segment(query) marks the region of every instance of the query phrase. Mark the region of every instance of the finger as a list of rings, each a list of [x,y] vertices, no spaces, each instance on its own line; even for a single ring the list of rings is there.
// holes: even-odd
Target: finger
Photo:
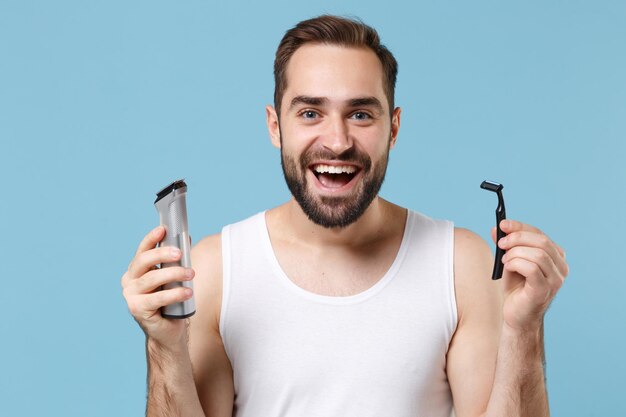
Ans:
[[[514,220],[509,219],[505,219],[500,222],[500,227],[503,232],[507,234],[520,231],[526,231],[538,233],[543,234],[541,230],[534,226]]]
[[[531,225],[520,222],[515,220],[509,219],[503,219],[499,224],[500,228],[504,233],[506,235],[519,231],[528,231],[543,234],[541,230]],[[492,240],[497,244],[497,227],[493,227],[491,231]]]
[[[527,285],[536,290],[542,290],[548,287],[547,280],[540,267],[535,263],[522,258],[514,258],[504,263],[504,269],[510,272],[514,272],[524,277]]]
[[[562,247],[554,242],[553,243],[553,244],[560,256],[560,257],[556,262],[557,266],[559,270],[563,275],[565,278],[569,273],[569,267],[566,261],[566,253]]]
[[[498,243],[499,247],[507,251],[517,246],[525,246],[539,248],[545,250],[552,259],[561,274],[567,275],[568,268],[563,257],[561,255],[557,249],[556,245],[544,234],[531,231],[519,231],[510,234],[503,238]]]
[[[566,254],[563,248],[559,245],[555,243],[554,244],[555,246],[558,251],[563,258],[564,259],[566,259]]]
[[[557,267],[564,262],[561,255],[558,250],[556,245],[546,234],[529,231],[519,231],[510,234],[503,238],[498,242],[498,246],[503,249],[508,250],[516,246],[526,246],[544,249],[553,259],[557,265]]]
[[[523,259],[538,265],[543,275],[549,280],[555,280],[562,281],[562,276],[560,272],[557,268],[553,260],[547,252],[542,249],[523,246],[517,246],[506,252],[506,253],[503,257],[503,262],[505,263],[517,258]]]
[[[171,289],[158,291],[153,293],[144,295],[143,306],[144,311],[154,312],[160,308],[177,302],[181,302],[191,298],[193,292],[191,288],[183,287],[180,287]]]
[[[134,258],[129,267],[128,272],[131,279],[140,277],[152,269],[156,265],[161,263],[174,262],[180,259],[181,255],[181,251],[175,247],[159,247],[161,248],[156,248],[140,253]]]
[[[128,274],[126,271],[122,276],[121,280],[121,284],[122,288],[125,288],[130,279]]]
[[[133,286],[134,286],[133,291],[139,294],[146,294],[154,291],[163,285],[173,282],[189,281],[195,276],[194,269],[181,267],[170,267],[151,271],[145,274],[138,279],[134,281]]]
[[[500,225],[501,229],[507,234],[513,233],[517,231],[525,231],[534,232],[545,235],[540,229],[531,225],[519,222],[514,220],[506,219],[501,222]],[[552,242],[554,245],[558,253],[565,259],[565,251],[556,243]]]
[[[135,254],[135,256],[150,249],[155,248],[158,243],[162,240],[165,234],[165,228],[162,226],[158,226],[150,231],[143,239],[140,243]]]

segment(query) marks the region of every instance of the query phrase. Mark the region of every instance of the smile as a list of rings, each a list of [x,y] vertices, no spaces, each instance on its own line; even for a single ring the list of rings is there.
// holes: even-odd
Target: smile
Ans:
[[[345,191],[352,187],[355,178],[361,172],[361,168],[354,165],[345,164],[330,164],[318,163],[310,166],[309,168],[317,180],[317,186],[327,191],[336,192]]]

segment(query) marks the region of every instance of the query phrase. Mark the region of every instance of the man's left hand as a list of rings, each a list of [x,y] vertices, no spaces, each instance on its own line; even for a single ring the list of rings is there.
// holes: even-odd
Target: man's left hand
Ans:
[[[565,253],[561,247],[555,243],[540,230],[532,226],[513,220],[503,220],[500,224],[501,229],[507,236],[496,242],[496,228],[492,228],[492,238],[506,253],[503,258],[504,268],[503,275],[505,300],[503,316],[505,324],[515,330],[522,331],[536,329],[541,326],[545,312],[561,287],[569,271],[569,267],[565,261]]]

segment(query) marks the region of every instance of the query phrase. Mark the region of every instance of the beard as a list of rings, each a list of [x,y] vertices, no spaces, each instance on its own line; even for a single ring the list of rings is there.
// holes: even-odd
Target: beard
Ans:
[[[353,148],[339,155],[327,150],[321,150],[303,153],[297,160],[293,157],[285,153],[281,146],[281,163],[285,180],[290,191],[295,199],[309,219],[316,224],[326,228],[343,228],[357,221],[363,214],[377,195],[381,187],[385,177],[389,153],[389,145],[384,155],[373,166],[371,159],[368,155]],[[329,160],[353,163],[361,167],[361,178],[349,196],[320,196],[313,193],[308,183],[306,175],[310,165],[317,160]]]

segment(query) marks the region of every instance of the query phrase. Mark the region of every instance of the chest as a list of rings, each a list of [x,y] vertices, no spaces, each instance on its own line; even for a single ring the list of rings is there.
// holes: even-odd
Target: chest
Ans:
[[[225,291],[220,327],[225,349],[232,364],[236,396],[236,417],[300,415],[313,417],[334,415],[348,417],[375,417],[379,416],[412,417],[418,416],[441,417],[449,415],[451,399],[445,371],[447,348],[456,324],[451,265],[451,240],[428,234],[423,228],[423,239],[408,238],[401,244],[348,253],[302,251],[288,245],[281,246],[261,235],[265,245],[259,250],[259,238],[226,233],[226,249],[232,241],[232,249],[226,256],[224,277]],[[410,237],[411,226],[406,226]]]
[[[329,248],[319,250],[312,250],[285,242],[277,242],[274,246],[274,251],[279,264],[286,276],[299,287],[314,294],[329,296],[349,296],[363,292],[370,288],[383,278],[394,262],[400,245],[400,239],[389,244],[355,250],[341,250]]]
[[[438,305],[420,302],[419,297],[397,294],[383,302],[386,297],[353,305],[317,305],[275,301],[249,312],[247,320],[237,320],[238,326],[232,327],[228,344],[233,365],[238,404],[258,410],[253,404],[258,400],[272,398],[291,410],[291,415],[354,415],[367,416],[390,415],[401,416],[436,415],[423,408],[435,398],[448,401],[449,389],[445,372],[445,357],[448,343],[447,318]],[[346,404],[350,404],[350,410],[343,410]]]

